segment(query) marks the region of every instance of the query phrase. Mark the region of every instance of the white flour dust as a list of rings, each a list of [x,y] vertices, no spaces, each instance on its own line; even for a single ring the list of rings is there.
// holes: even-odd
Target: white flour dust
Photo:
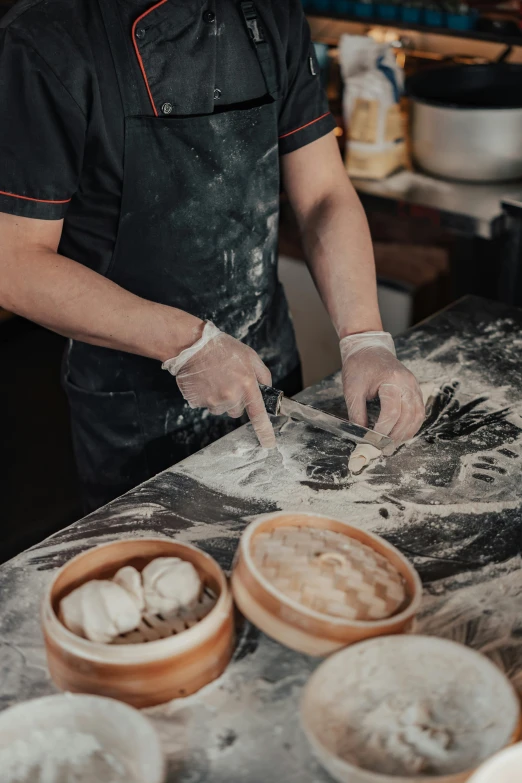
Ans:
[[[517,556],[501,564],[493,563],[474,573],[468,571],[434,583],[424,596],[421,612],[417,620],[417,631],[423,634],[446,638],[471,647],[489,657],[511,680],[516,689],[522,696],[522,671],[520,664],[522,653],[522,558]]]
[[[326,783],[327,779],[316,768],[307,742],[301,730],[298,717],[302,689],[318,662],[287,649],[261,634],[256,652],[244,654],[248,639],[241,639],[235,662],[230,665],[223,676],[193,696],[145,711],[157,729],[169,761],[168,781],[185,780],[183,773],[188,774],[186,780],[217,783],[243,782],[266,783],[268,776],[267,757],[272,770],[281,770],[283,783],[299,783],[310,780],[303,771],[309,769],[314,783]]]
[[[18,739],[5,748],[0,748],[0,774],[2,783],[101,783],[129,783],[128,772],[123,764],[112,755],[103,749],[99,741],[93,735],[58,727],[47,731],[40,730],[32,732],[26,739]]]
[[[321,466],[310,466],[311,450],[316,460],[321,456],[321,439],[330,437],[313,431],[305,424],[281,417],[276,423],[277,447],[273,452],[260,449],[250,428],[246,428],[226,438],[194,456],[189,464],[179,466],[178,470],[194,478],[205,476],[205,482],[217,490],[241,498],[259,500],[269,498],[281,509],[311,511],[346,518],[346,510],[354,503],[367,503],[377,499],[377,493],[360,477],[356,477],[348,484],[345,480],[347,472],[347,454],[349,450],[342,442],[337,442],[335,455],[344,465],[344,477],[334,469],[328,476],[328,481],[342,491],[319,491]],[[358,514],[375,513],[360,506]]]
[[[451,729],[438,722],[424,703],[419,700],[397,714],[390,702],[385,701],[378,705],[374,711],[364,716],[361,725],[361,733],[365,738],[366,745],[364,755],[374,767],[376,759],[386,759],[387,773],[412,775],[427,772],[438,763],[447,761],[449,748],[455,741],[455,736]],[[342,756],[350,758],[354,754],[348,745]],[[360,749],[355,751],[355,756],[359,759],[363,754]],[[368,761],[363,765],[367,767]]]
[[[388,459],[367,467],[363,474],[350,476],[345,464],[351,449],[349,445],[301,422],[283,419],[276,420],[277,451],[266,452],[259,449],[250,427],[208,448],[178,470],[235,497],[256,500],[269,498],[281,509],[315,511],[364,525],[383,526],[376,504],[396,503],[405,515],[422,513],[440,519],[456,513],[474,514],[518,508],[522,501],[522,485],[513,483],[513,471],[522,459],[522,402],[513,399],[513,389],[490,383],[460,355],[458,339],[452,337],[429,355],[405,362],[424,385],[444,390],[440,415],[430,426],[430,438],[420,434]],[[342,406],[342,380],[337,377],[313,391],[313,403],[319,407],[340,413]],[[501,324],[492,326],[483,340],[497,340]],[[449,365],[444,357],[456,351],[457,361]],[[300,398],[306,403],[308,392]]]

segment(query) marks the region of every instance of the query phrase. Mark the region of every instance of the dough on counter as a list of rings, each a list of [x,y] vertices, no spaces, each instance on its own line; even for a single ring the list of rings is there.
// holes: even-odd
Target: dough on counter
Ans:
[[[348,466],[350,473],[356,475],[360,474],[365,467],[372,461],[382,457],[382,451],[379,449],[369,444],[358,444],[350,456]]]
[[[136,600],[122,587],[114,582],[106,580],[92,580],[82,585],[73,591],[61,601],[59,609],[59,618],[70,631],[93,642],[110,643],[118,636],[136,629],[141,622],[141,612],[137,605]]]
[[[358,475],[373,461],[383,456],[383,452],[370,444],[358,444],[350,456],[348,466],[350,473],[354,475]],[[436,384],[432,382],[420,383],[422,396],[426,411],[428,413],[435,399],[440,387]],[[387,452],[385,456],[390,456]]]
[[[145,605],[144,593],[141,573],[135,568],[131,566],[124,566],[117,572],[113,578],[114,582],[119,585],[127,591],[135,601],[140,612],[143,612]]]
[[[161,557],[152,561],[143,569],[142,576],[146,609],[152,614],[167,614],[194,604],[200,596],[202,588],[202,582],[195,568],[190,562],[174,557]]]

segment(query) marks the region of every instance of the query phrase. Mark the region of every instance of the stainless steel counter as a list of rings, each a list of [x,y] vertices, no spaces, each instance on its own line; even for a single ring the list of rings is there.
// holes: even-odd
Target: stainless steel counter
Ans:
[[[522,195],[522,182],[498,184],[479,184],[452,182],[437,179],[422,173],[403,170],[381,181],[354,179],[353,183],[362,199],[370,208],[393,209],[403,214],[430,220],[441,228],[460,233],[464,235],[492,239],[506,230],[506,222],[501,203],[504,197],[517,197]]]

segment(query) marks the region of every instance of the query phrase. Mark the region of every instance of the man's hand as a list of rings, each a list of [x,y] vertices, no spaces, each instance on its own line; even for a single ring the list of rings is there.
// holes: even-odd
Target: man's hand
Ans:
[[[192,408],[206,408],[214,415],[228,414],[231,418],[240,418],[246,410],[261,445],[265,448],[275,448],[275,437],[273,428],[265,408],[259,384],[271,385],[271,373],[254,350],[229,335],[222,332],[211,323],[207,323],[200,340],[173,359],[166,361],[162,367],[175,375],[182,395]]]
[[[370,332],[347,336],[341,340],[340,345],[343,364],[342,368],[343,386],[350,420],[363,426],[367,426],[367,401],[379,397],[381,405],[381,413],[374,429],[381,434],[390,436],[397,446],[415,436],[426,416],[420,388],[413,374],[396,359],[392,336],[383,332]]]

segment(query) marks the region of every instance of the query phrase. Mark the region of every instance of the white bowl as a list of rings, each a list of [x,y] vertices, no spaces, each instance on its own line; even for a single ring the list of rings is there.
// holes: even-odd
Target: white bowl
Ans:
[[[521,742],[497,754],[483,765],[477,770],[468,783],[521,783],[522,779],[522,744]]]
[[[44,734],[55,734],[60,730],[89,736],[97,740],[102,749],[124,767],[126,783],[163,783],[165,776],[165,763],[159,739],[151,723],[134,708],[112,699],[88,695],[59,694],[33,700],[16,705],[0,713],[0,753],[19,740],[27,740],[38,731]]]
[[[421,636],[388,636],[361,642],[330,657],[314,673],[305,687],[301,708],[302,725],[317,758],[336,780],[345,783],[459,783],[466,780],[481,763],[516,739],[519,726],[520,706],[515,692],[509,681],[487,658],[468,648],[447,640]],[[429,759],[429,767],[415,768],[415,764],[422,758]],[[423,725],[441,732],[432,735]]]

